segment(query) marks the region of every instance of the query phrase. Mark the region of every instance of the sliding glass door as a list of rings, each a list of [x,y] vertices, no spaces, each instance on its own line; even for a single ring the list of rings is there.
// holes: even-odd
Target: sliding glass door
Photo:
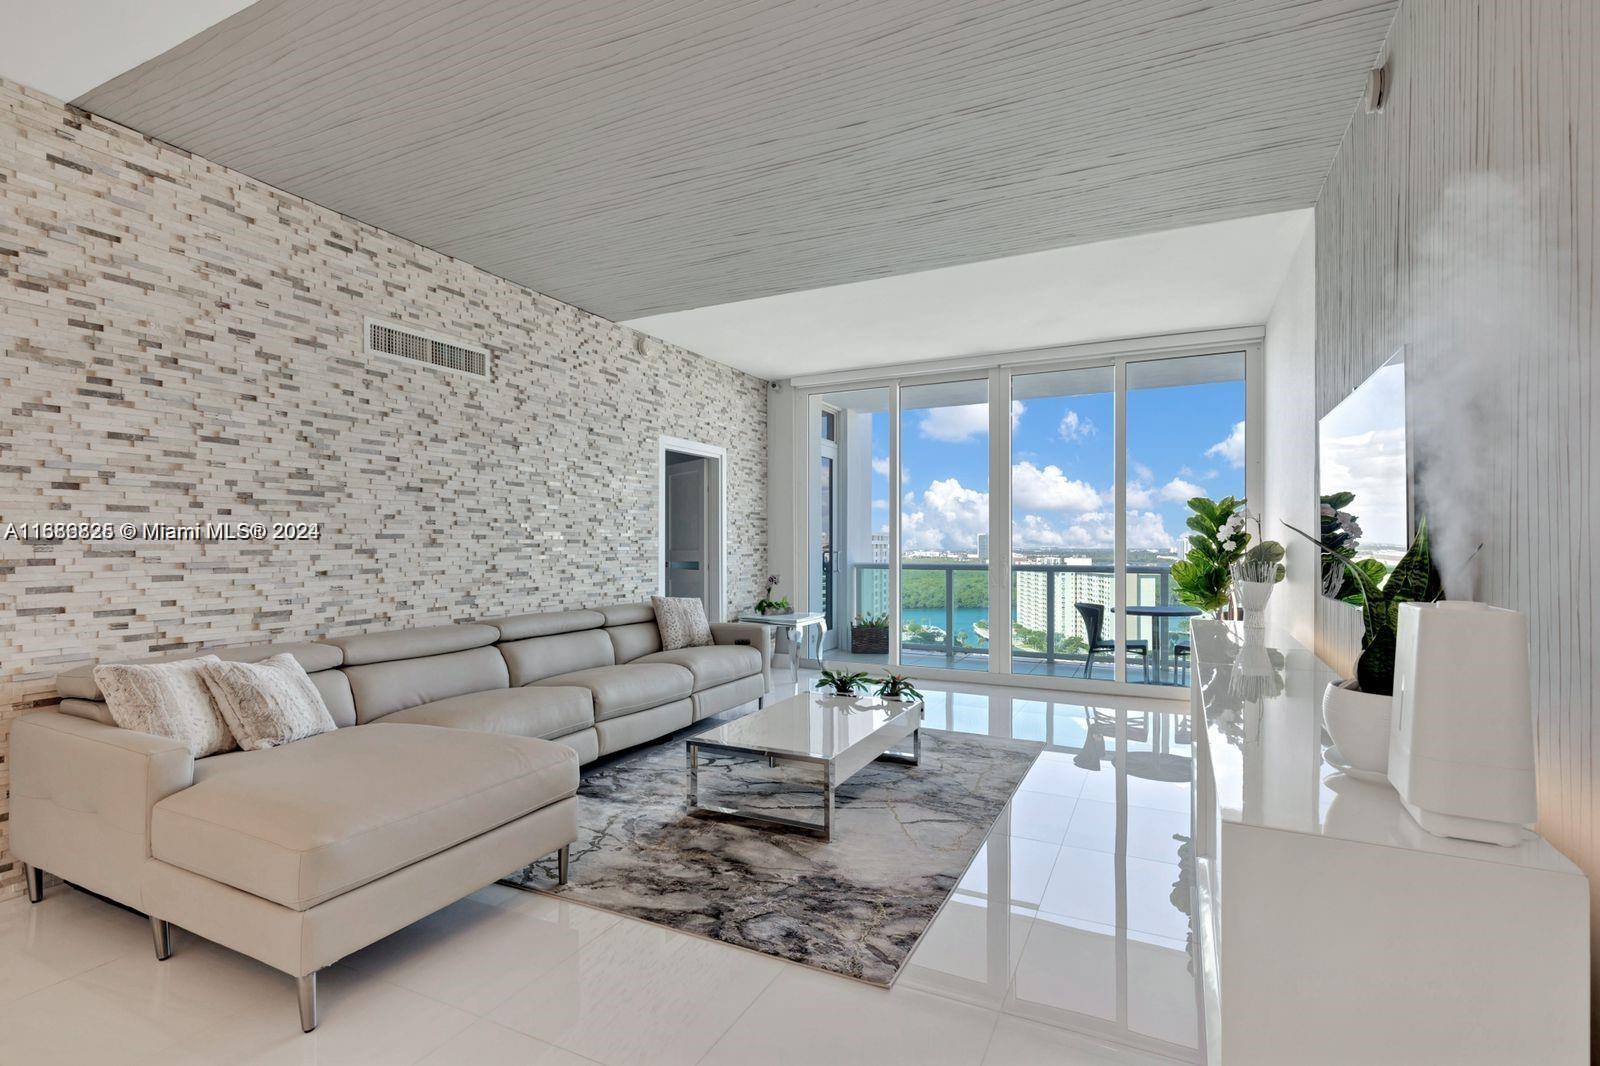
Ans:
[[[1245,356],[1236,353],[1131,361],[1126,366],[1127,475],[1125,513],[1126,570],[1123,632],[1127,682],[1177,686],[1186,682],[1190,656],[1189,621],[1200,611],[1177,601],[1170,577],[1171,565],[1183,557],[1191,497],[1245,499]]]
[[[828,659],[907,669],[1002,672],[1080,681],[1090,686],[1125,683],[1174,687],[1187,684],[1193,607],[1178,601],[1169,570],[1185,554],[1189,498],[1245,497],[1246,489],[1246,350],[1188,354],[1120,355],[972,371],[943,380],[886,380],[868,387],[810,392],[808,412],[808,606],[829,616]]]
[[[1115,668],[1113,626],[1116,551],[1114,499],[1114,367],[1108,365],[1015,375],[1012,379],[1013,413],[1011,436],[1011,612],[1012,672],[1112,680]]]
[[[907,386],[900,390],[900,661],[903,665],[968,670],[989,670],[989,411],[987,378]]]
[[[890,520],[889,435],[889,388],[872,388],[829,392],[812,396],[809,411],[809,609],[825,614],[828,630],[823,647],[824,657],[879,665],[889,662],[889,524]]]

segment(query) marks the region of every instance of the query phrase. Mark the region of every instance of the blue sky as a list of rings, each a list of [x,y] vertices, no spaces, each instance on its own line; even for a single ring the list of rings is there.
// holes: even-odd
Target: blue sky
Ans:
[[[1130,390],[1128,402],[1130,467],[1128,540],[1132,548],[1170,548],[1185,534],[1186,500],[1192,495],[1244,495],[1243,443],[1244,385],[1239,381]],[[1112,396],[1106,393],[1084,396],[1036,398],[1013,403],[1013,527],[1016,546],[1070,550],[1111,546],[1114,441]],[[902,448],[905,499],[902,523],[906,549],[970,550],[987,522],[987,405],[907,410]],[[887,460],[875,463],[873,492],[878,528],[887,528]],[[874,453],[882,459],[887,453],[887,413],[873,416]]]

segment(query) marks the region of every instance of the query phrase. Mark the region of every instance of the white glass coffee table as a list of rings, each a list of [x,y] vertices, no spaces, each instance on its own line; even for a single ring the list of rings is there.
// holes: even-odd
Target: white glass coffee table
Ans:
[[[920,726],[924,707],[920,700],[904,702],[872,697],[844,698],[806,692],[768,706],[745,717],[686,739],[689,772],[688,797],[690,812],[707,812],[810,830],[832,840],[835,790],[876,759],[916,765],[920,762]],[[765,758],[770,766],[783,762],[814,764],[821,768],[822,824],[762,812],[699,804],[699,760],[703,751]],[[909,742],[910,751],[896,750]]]

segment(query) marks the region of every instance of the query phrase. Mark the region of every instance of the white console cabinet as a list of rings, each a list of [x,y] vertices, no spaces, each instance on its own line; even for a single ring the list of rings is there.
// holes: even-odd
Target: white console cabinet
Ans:
[[[1208,1062],[1228,1066],[1267,1064],[1560,1064],[1589,1062],[1589,899],[1586,879],[1573,863],[1531,830],[1518,846],[1506,847],[1434,837],[1414,823],[1389,785],[1356,780],[1325,763],[1319,697],[1333,673],[1302,647],[1274,632],[1252,645],[1237,624],[1194,623],[1192,698],[1196,720],[1195,843],[1202,994]]]

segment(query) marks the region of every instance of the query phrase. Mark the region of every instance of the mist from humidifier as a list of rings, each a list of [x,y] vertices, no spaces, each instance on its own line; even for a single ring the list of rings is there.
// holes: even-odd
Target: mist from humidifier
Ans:
[[[1554,281],[1559,275],[1560,243],[1543,188],[1514,183],[1494,174],[1476,173],[1452,181],[1413,246],[1400,339],[1421,356],[1413,357],[1408,414],[1416,483],[1417,513],[1427,517],[1435,561],[1450,600],[1469,600],[1494,593],[1480,584],[1481,562],[1510,531],[1513,421],[1519,381],[1535,380],[1554,351],[1559,318]],[[1490,549],[1473,559],[1478,546],[1486,541]]]

